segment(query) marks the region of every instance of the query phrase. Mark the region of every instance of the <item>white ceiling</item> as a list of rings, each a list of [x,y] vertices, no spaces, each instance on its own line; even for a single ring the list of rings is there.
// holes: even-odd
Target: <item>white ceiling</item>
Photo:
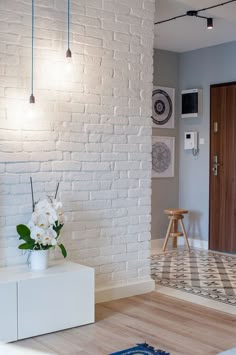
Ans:
[[[178,52],[182,52],[215,45],[236,40],[236,2],[235,2],[222,6],[198,14],[200,15],[213,18],[214,24],[214,28],[211,30],[207,29],[206,20],[193,17],[184,17],[163,24],[155,25],[155,32],[154,47],[161,49]],[[225,2],[225,0],[156,0],[156,10],[155,21],[159,21],[163,20],[186,13],[189,10],[196,10]]]

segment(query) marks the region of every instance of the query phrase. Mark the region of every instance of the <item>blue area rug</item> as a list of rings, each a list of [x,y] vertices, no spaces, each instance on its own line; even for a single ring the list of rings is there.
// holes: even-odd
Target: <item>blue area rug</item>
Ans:
[[[170,353],[159,349],[157,350],[154,349],[154,347],[150,346],[146,343],[142,344],[137,344],[137,346],[110,354],[108,355],[136,355],[134,354],[141,355],[170,355]]]

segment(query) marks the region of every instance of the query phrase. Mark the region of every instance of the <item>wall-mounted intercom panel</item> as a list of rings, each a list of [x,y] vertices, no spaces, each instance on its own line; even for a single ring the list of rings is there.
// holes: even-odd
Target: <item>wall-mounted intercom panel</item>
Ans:
[[[184,149],[187,150],[197,150],[198,148],[198,134],[195,130],[195,132],[185,132],[184,143]]]

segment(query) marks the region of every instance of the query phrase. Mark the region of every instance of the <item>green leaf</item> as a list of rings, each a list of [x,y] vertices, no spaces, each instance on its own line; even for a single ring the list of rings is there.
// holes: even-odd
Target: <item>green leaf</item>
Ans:
[[[18,246],[20,247],[18,247],[19,249],[28,250],[26,249],[32,250],[34,245],[35,244],[24,243]]]
[[[36,241],[29,236],[23,236],[18,239],[23,240],[27,243],[31,243],[29,244],[33,243],[34,245],[35,242]]]
[[[25,225],[21,224],[22,225],[17,225],[16,230],[17,228],[17,231],[20,236],[19,240],[24,240],[26,243],[33,244],[35,243],[35,240],[31,238],[30,233],[31,233],[29,228]]]
[[[53,225],[53,230],[57,233],[57,237],[58,237],[63,226],[63,224],[58,225],[58,223],[56,220],[54,227]]]
[[[67,254],[67,252],[63,244],[58,244],[59,248],[60,247],[63,257],[66,258]]]
[[[17,232],[21,237],[24,236],[30,236],[30,230],[26,225],[20,224],[21,225],[17,225],[16,230],[17,228]]]

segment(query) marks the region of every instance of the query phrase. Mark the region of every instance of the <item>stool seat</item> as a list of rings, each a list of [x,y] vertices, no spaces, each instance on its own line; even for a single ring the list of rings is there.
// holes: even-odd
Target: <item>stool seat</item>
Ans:
[[[177,246],[177,238],[181,236],[183,236],[185,240],[188,250],[190,252],[190,248],[186,232],[183,221],[184,217],[184,214],[188,214],[188,210],[185,209],[175,208],[164,209],[164,213],[168,215],[169,223],[164,243],[163,247],[163,251],[165,251],[167,246],[168,241],[170,237],[173,237],[173,247],[176,248]],[[178,231],[178,223],[179,221],[182,231]]]
[[[183,209],[179,209],[175,208],[173,209],[165,209],[164,212],[165,213],[169,215],[173,215],[178,214],[176,215],[187,214],[188,212],[188,210]]]

